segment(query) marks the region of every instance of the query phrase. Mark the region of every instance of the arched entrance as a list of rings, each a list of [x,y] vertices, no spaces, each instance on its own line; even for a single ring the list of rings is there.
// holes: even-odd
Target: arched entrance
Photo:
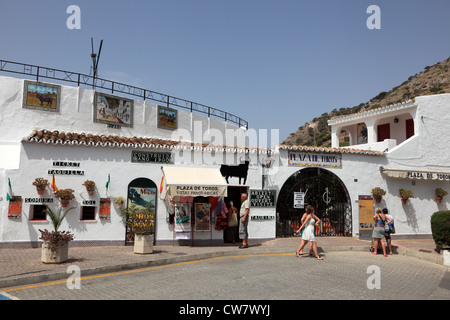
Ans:
[[[293,236],[295,231],[301,226],[300,219],[305,211],[304,208],[294,208],[294,192],[300,192],[304,193],[304,206],[311,205],[315,208],[315,214],[322,220],[320,231],[316,228],[316,235],[321,236],[352,236],[352,215],[350,198],[347,191],[346,187],[338,177],[330,171],[320,168],[306,168],[296,172],[286,180],[280,191],[277,202],[277,216],[276,237],[286,237]]]
[[[157,191],[157,187],[155,183],[151,180],[146,178],[137,178],[130,182],[128,186],[127,193],[127,207],[134,203],[140,210],[141,208],[143,214],[148,214],[149,218],[145,221],[149,221],[155,225],[154,230],[156,230],[156,219]],[[134,241],[134,235],[129,228],[126,228],[126,242]],[[154,237],[154,241],[157,239]]]

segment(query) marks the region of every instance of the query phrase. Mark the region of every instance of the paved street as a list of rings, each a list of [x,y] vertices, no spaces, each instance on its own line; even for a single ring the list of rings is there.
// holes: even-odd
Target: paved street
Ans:
[[[422,299],[450,299],[449,270],[443,266],[406,256],[396,255],[386,258],[381,255],[373,256],[366,252],[332,252],[323,254],[325,258],[322,262],[310,257],[297,258],[293,253],[284,254],[251,255],[222,257],[113,273],[88,277],[80,282],[80,289],[68,289],[66,281],[60,281],[55,284],[40,284],[6,289],[8,294],[24,300],[35,299],[44,300],[48,299],[107,300],[115,299],[124,300],[146,299],[191,300],[242,300],[255,299],[259,300],[326,299]],[[369,266],[378,266],[379,282],[373,279],[377,275]],[[371,284],[379,284],[380,288],[368,289],[367,282]]]

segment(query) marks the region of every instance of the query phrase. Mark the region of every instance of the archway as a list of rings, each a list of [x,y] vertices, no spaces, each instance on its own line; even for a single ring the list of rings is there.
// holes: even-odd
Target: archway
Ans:
[[[316,229],[316,236],[352,236],[352,214],[350,198],[344,184],[336,175],[329,171],[321,168],[306,168],[296,172],[287,179],[280,191],[277,202],[277,220],[276,233],[277,237],[286,237],[293,236],[295,231],[301,226],[300,220],[305,211],[304,208],[294,208],[294,192],[304,192],[304,206],[311,204],[315,209],[315,214],[322,220],[320,230]]]
[[[146,178],[138,178],[131,181],[128,186],[127,193],[127,207],[134,203],[140,209],[142,209],[143,214],[148,214],[151,216],[147,220],[154,224],[154,230],[156,230],[156,219],[157,191],[157,187],[155,183],[151,180]],[[126,242],[134,241],[134,235],[129,228],[126,228]],[[156,235],[153,240],[156,241]]]

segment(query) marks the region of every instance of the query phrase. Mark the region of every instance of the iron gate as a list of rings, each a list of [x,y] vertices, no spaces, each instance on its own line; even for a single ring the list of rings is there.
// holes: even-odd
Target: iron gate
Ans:
[[[315,208],[315,214],[321,219],[320,228],[316,227],[316,236],[352,236],[352,216],[350,199],[345,186],[339,178],[329,171],[321,168],[305,168],[294,173],[285,183],[281,189],[278,197],[277,206],[277,222],[276,233],[277,237],[287,237],[294,236],[296,231],[301,225],[300,221],[305,211],[303,208],[298,209],[294,208],[294,192],[304,192],[304,206],[311,205]]]

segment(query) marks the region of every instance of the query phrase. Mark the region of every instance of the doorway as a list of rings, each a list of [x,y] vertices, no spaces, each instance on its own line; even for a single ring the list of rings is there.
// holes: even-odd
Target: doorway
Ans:
[[[153,229],[155,232],[154,241],[154,245],[156,240],[156,219],[157,191],[157,187],[155,183],[151,180],[147,178],[137,178],[130,182],[128,186],[127,193],[127,208],[133,204],[137,206],[141,211],[142,209],[142,214],[148,215],[148,219],[145,220],[154,225]],[[127,226],[126,230],[125,241],[128,242],[134,242],[134,235],[132,231]]]
[[[316,236],[352,236],[352,214],[350,198],[346,188],[342,181],[333,173],[322,168],[306,168],[296,172],[287,179],[280,191],[277,202],[276,210],[277,214],[276,233],[276,237],[289,237],[294,236],[295,231],[301,226],[301,218],[305,210],[306,205],[312,205],[315,210],[315,214],[321,219],[320,228],[316,228]],[[303,192],[303,203],[294,208],[294,192]]]
[[[248,193],[248,187],[238,186],[228,186],[227,197],[224,199],[226,204],[227,209],[229,210],[228,215],[231,215],[230,205],[232,201],[234,206],[237,210],[238,222],[238,226],[234,228],[235,233],[231,228],[226,228],[223,233],[224,243],[234,243],[232,242],[239,243],[243,241],[239,237],[239,233],[238,233],[240,221],[239,217],[239,213],[241,205],[241,193]]]

